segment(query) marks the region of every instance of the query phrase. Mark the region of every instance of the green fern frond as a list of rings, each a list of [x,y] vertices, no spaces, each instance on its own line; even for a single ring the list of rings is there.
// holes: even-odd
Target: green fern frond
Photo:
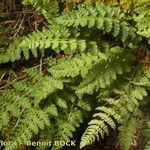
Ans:
[[[121,36],[123,42],[126,41],[126,40],[128,36],[134,37],[135,36],[134,32],[135,32],[133,28],[128,25],[127,22],[123,21],[121,21],[123,17],[126,14],[121,13],[121,10],[115,7],[111,7],[101,4],[96,4],[96,6],[91,6],[80,8],[79,10],[70,12],[68,14],[64,14],[63,16],[56,18],[56,22],[59,24],[70,27],[70,26],[75,27],[80,27],[78,26],[91,28],[95,27],[95,28],[103,30],[104,34],[106,32],[111,32],[114,37],[119,36]]]
[[[32,90],[30,94],[30,96],[33,100],[31,101],[35,104],[38,104],[42,100],[52,93],[56,91],[56,90],[63,89],[63,84],[62,80],[59,80],[55,78],[50,76],[46,76],[46,75],[42,77],[42,76],[40,77],[39,75],[40,73],[41,75],[40,71],[37,72],[40,72],[36,74],[35,77],[31,78],[32,75],[36,73],[37,71],[36,69],[31,69],[33,68],[29,69],[28,68],[28,72],[27,70],[29,76],[32,80],[34,85],[32,88]],[[33,73],[34,71],[35,73]]]
[[[21,95],[18,91],[18,93],[14,90],[10,90],[10,89],[5,91],[0,95],[1,99],[0,103],[2,108],[0,119],[0,127],[6,126],[10,118],[10,114],[16,117],[20,117],[22,114],[21,110],[23,107],[29,109],[31,108],[31,103],[30,103],[28,98],[24,95]],[[22,90],[24,87],[26,86],[22,87]]]
[[[143,132],[143,134],[144,132],[143,137],[146,138],[146,142],[144,148],[142,149],[147,150],[149,150],[150,148],[150,125],[149,116],[147,116],[146,123],[146,125]]]
[[[85,76],[85,80],[82,82],[81,83],[76,91],[76,93],[80,96],[81,96],[85,93],[91,94],[95,91],[97,91],[101,88],[105,88],[110,85],[112,81],[117,79],[117,74],[120,75],[124,73],[125,72],[130,70],[129,63],[133,58],[133,56],[124,51],[120,48],[119,47],[115,47],[109,50],[111,51],[107,54],[108,59],[104,61],[100,61],[92,67],[88,74]],[[121,57],[123,56],[124,58]]]
[[[66,100],[60,97],[56,97],[56,103],[59,107],[64,108],[68,108],[67,105],[66,101],[64,101]]]
[[[56,0],[23,0],[22,4],[23,3],[25,5],[31,4],[35,9],[41,13],[42,13],[49,23],[51,23],[53,18],[55,17],[53,16],[56,16],[59,10],[58,1]]]
[[[121,122],[122,118],[121,120],[121,116],[118,112],[117,114],[113,108],[108,108],[104,106],[96,108],[97,112],[98,110],[99,112],[94,114],[93,117],[93,119],[89,122],[88,127],[82,136],[82,138],[80,144],[80,148],[82,148],[87,145],[89,145],[95,142],[95,141],[100,139],[100,137],[101,136],[103,139],[105,134],[108,135],[109,133],[109,127],[112,127],[110,128],[115,129],[116,127],[116,125],[113,119],[115,119],[119,122]],[[100,136],[98,135],[100,134]]]
[[[1,110],[0,123],[0,127],[6,126],[12,116],[16,117],[17,118],[21,117],[23,108],[29,110],[32,108],[32,105],[36,105],[37,106],[40,102],[41,101],[56,90],[58,89],[62,89],[63,88],[63,84],[62,81],[57,80],[51,77],[46,76],[42,77],[43,76],[38,74],[41,74],[36,69],[32,69],[29,71],[28,69],[28,74],[33,77],[29,79],[29,82],[32,78],[32,82],[30,82],[30,85],[27,81],[23,81],[17,82],[12,83],[12,89],[8,89],[1,92],[0,98]],[[38,76],[38,80],[37,82],[37,78]],[[33,75],[34,73],[34,77]],[[34,79],[34,83],[33,81]]]
[[[55,138],[56,140],[63,141],[67,141],[71,138],[73,137],[73,132],[75,132],[77,127],[80,127],[80,125],[83,121],[83,116],[81,111],[76,108],[75,108],[68,114],[67,119],[65,116],[65,118],[63,117],[57,120],[57,124],[58,128]],[[54,147],[51,149],[60,149],[63,147],[60,145],[58,146],[57,144],[56,148],[54,144]]]
[[[50,126],[49,117],[46,111],[40,110],[37,108],[32,108],[29,110],[25,111],[24,115],[21,117],[24,118],[20,120],[19,124],[15,130],[12,133],[9,140],[13,141],[18,144],[11,145],[13,146],[7,145],[5,148],[5,150],[12,150],[17,148],[21,145],[26,143],[31,138],[33,134],[38,134],[40,128],[42,131],[44,128],[44,126]]]
[[[146,1],[141,1],[141,5],[139,1],[139,3],[136,3],[140,5],[137,7],[135,7],[134,13],[135,11],[133,18],[136,23],[136,26],[138,30],[137,33],[142,36],[148,39],[149,44],[150,42],[150,27],[149,29],[150,25],[150,10],[149,12],[150,6],[150,1],[148,0],[144,0]]]
[[[78,107],[80,107],[82,109],[86,111],[90,111],[91,109],[91,107],[89,103],[84,101],[79,101],[78,103]]]
[[[124,87],[125,91],[123,92],[116,92],[120,95],[118,99],[106,98],[102,100],[106,103],[102,104],[103,105],[95,109],[99,111],[93,115],[93,119],[90,121],[86,130],[82,136],[80,144],[80,148],[84,147],[91,144],[97,140],[99,140],[100,137],[103,138],[104,138],[105,133],[107,136],[109,133],[109,129],[107,128],[112,127],[110,128],[114,129],[116,128],[116,124],[114,120],[118,121],[117,122],[117,123],[125,125],[128,121],[135,111],[135,108],[138,108],[140,101],[144,99],[147,95],[147,91],[145,90],[147,86],[147,82],[146,84],[141,86],[133,85],[132,89],[129,90],[131,91],[126,91],[126,86]],[[147,76],[147,70],[145,73],[145,71],[141,73],[143,74],[139,74],[132,80],[137,82],[140,81],[143,77],[146,78]],[[128,147],[131,143],[133,138],[133,134],[131,132],[130,142],[128,143]],[[134,122],[132,123],[135,123],[133,119],[130,120]],[[126,85],[129,86],[129,84]],[[133,127],[135,126],[130,126]],[[133,128],[134,129],[137,127]]]
[[[49,70],[49,71],[53,76],[58,77],[75,77],[81,74],[82,77],[84,78],[86,74],[87,74],[89,69],[95,64],[101,60],[106,60],[107,58],[107,56],[103,53],[98,51],[98,48],[94,49],[96,50],[92,49],[92,52],[82,53],[81,55],[77,55],[74,57],[73,58],[71,57],[63,61],[64,60],[60,61],[57,65],[52,66]]]
[[[49,29],[45,29],[45,28],[41,31],[37,31],[32,33],[26,37],[22,38],[22,41],[18,40],[13,43],[13,47],[10,45],[8,49],[5,53],[0,56],[0,63],[5,63],[9,61],[11,61],[13,62],[20,59],[23,54],[25,58],[25,59],[29,59],[30,55],[30,50],[34,57],[38,57],[39,53],[43,56],[46,48],[47,49],[50,48],[58,53],[59,52],[62,50],[63,51],[66,53],[71,53],[78,50],[79,51],[83,52],[86,48],[87,47],[87,43],[86,41],[82,39],[70,38],[70,34],[68,29],[64,27],[61,27],[56,25],[54,26],[50,26]]]
[[[129,150],[131,147],[136,133],[138,128],[138,121],[134,116],[133,118],[118,129],[121,131],[120,136],[120,140],[122,149],[125,150]]]

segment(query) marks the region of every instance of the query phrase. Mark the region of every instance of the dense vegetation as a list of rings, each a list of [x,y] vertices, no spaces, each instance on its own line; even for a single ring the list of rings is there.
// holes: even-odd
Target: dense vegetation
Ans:
[[[150,121],[148,108],[150,103],[149,99],[150,81],[149,55],[150,43],[150,0],[105,0],[101,1],[91,0],[35,0],[13,1],[9,0],[1,5],[0,12],[1,25],[0,58],[0,124],[0,137],[1,143],[0,147],[5,150],[35,149],[40,150],[49,149],[53,150],[62,149],[84,149],[98,141],[100,145],[104,145],[106,139],[113,138],[109,141],[114,145],[109,150],[117,149],[124,150],[137,149],[150,150]],[[16,27],[14,24],[9,25],[9,19],[20,18],[18,14],[16,16],[8,13],[12,10],[18,11],[23,10],[22,19]],[[76,140],[76,147],[68,147],[62,144],[56,145],[55,140],[64,141]],[[34,141],[39,142],[51,140],[52,144],[43,146],[27,145],[27,141]],[[11,142],[14,144],[9,144],[3,145],[4,142]],[[34,13],[34,19],[30,23],[29,19],[33,18]],[[88,149],[96,149],[94,146]]]

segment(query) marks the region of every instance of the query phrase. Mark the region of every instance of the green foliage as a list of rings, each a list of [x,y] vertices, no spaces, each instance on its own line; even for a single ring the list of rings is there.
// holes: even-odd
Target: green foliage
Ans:
[[[68,113],[67,118],[62,118],[57,120],[56,125],[57,126],[58,126],[57,132],[55,138],[55,140],[64,141],[69,141],[73,136],[73,132],[75,132],[77,127],[80,127],[80,124],[83,123],[83,116],[81,111],[76,109],[73,109]],[[59,149],[63,147],[63,146],[54,145],[53,148],[55,149]]]
[[[56,26],[52,26],[48,27],[51,29],[43,29],[42,31],[38,31],[34,32],[28,36],[18,40],[18,39],[13,42],[15,43],[10,44],[9,48],[7,49],[6,53],[2,54],[0,59],[0,63],[5,63],[9,61],[11,61],[13,62],[20,59],[22,55],[26,58],[24,59],[29,59],[30,54],[30,50],[34,57],[38,57],[38,53],[43,56],[45,51],[45,49],[52,48],[48,50],[55,50],[58,54],[61,50],[64,51],[66,53],[70,53],[76,50],[77,49],[80,51],[84,51],[86,48],[86,44],[87,44],[85,40],[79,39],[79,40],[75,38],[70,38],[70,34],[66,28],[55,25]]]
[[[121,11],[121,10],[115,7],[111,7],[103,5],[96,4],[96,6],[90,6],[83,8],[82,8],[77,11],[73,11],[63,16],[56,18],[56,22],[63,25],[68,26],[78,27],[78,26],[91,28],[93,27],[103,30],[104,34],[105,32],[107,33],[111,32],[114,37],[119,36],[121,36],[121,38],[123,42],[126,41],[127,37],[134,37],[134,28],[132,27],[131,26],[129,30],[129,25],[123,20],[124,15]]]
[[[59,10],[58,1],[56,0],[23,0],[23,4],[25,5],[29,5],[29,4],[33,6],[36,10],[43,14],[46,19],[50,22],[52,21],[53,17],[57,15],[57,13]]]
[[[133,56],[132,56],[126,52],[125,54],[119,47],[113,47],[115,48],[111,48],[108,54],[108,58],[105,60],[103,60],[94,65],[93,66],[89,71],[89,73],[85,76],[85,80],[82,82],[80,84],[76,92],[79,95],[86,93],[91,94],[93,94],[93,92],[97,91],[101,88],[105,88],[110,85],[112,81],[117,79],[117,74],[120,75],[124,72],[131,70],[127,62],[131,61],[132,58],[133,60]],[[121,57],[124,56],[123,58]]]
[[[150,141],[149,143],[150,139],[150,127],[149,116],[147,116],[146,120],[147,118],[147,122],[143,132],[143,138],[147,139],[145,141],[146,143],[144,147],[142,148],[145,150],[149,150],[150,148]]]
[[[148,68],[144,63],[143,57],[139,58],[133,55],[135,49],[149,49],[148,41],[150,37],[143,33],[149,30],[148,20],[149,14],[147,9],[143,10],[143,7],[147,8],[147,4],[143,4],[137,3],[130,15],[125,13],[118,7],[108,6],[102,3],[97,3],[93,5],[79,7],[78,9],[58,14],[58,1],[42,0],[35,1],[33,0],[28,0],[23,3],[33,5],[37,10],[43,14],[48,21],[49,25],[26,36],[18,38],[8,45],[8,49],[4,53],[0,54],[0,63],[2,67],[9,64],[15,68],[19,67],[15,65],[20,64],[20,70],[18,69],[15,79],[10,79],[10,82],[0,87],[0,124],[1,136],[3,140],[16,142],[14,146],[7,145],[4,150],[16,150],[25,145],[27,141],[32,139],[36,141],[41,141],[47,139],[53,142],[56,140],[62,140],[66,141],[74,138],[74,132],[81,131],[81,125],[87,127],[82,136],[80,143],[80,149],[106,137],[112,130],[120,129],[120,135],[121,147],[126,150],[130,149],[137,129],[138,118],[143,114],[141,106],[145,106],[146,101],[145,98],[149,95],[150,79],[150,72]],[[43,147],[43,149],[61,149],[62,146],[55,147],[52,143],[52,147]],[[85,123],[90,115],[94,115],[87,125]],[[28,63],[27,67],[21,64],[23,62]],[[37,62],[30,63],[33,59]],[[22,78],[18,78],[22,75]]]
[[[102,106],[96,108],[97,111],[99,111],[98,113],[94,113],[92,120],[90,121],[86,130],[81,139],[80,148],[84,147],[84,146],[92,144],[96,139],[99,140],[101,135],[102,138],[104,138],[104,134],[108,135],[109,133],[109,127],[110,127],[115,130],[116,126],[114,119],[115,120],[122,125],[120,129],[121,129],[121,137],[123,148],[124,149],[129,149],[131,145],[133,138],[135,132],[137,128],[137,124],[134,117],[132,117],[138,107],[140,102],[139,101],[143,100],[146,95],[147,97],[147,93],[144,87],[143,86],[147,87],[147,82],[149,85],[149,73],[148,76],[146,71],[146,73],[144,72],[142,77],[138,77],[138,76],[133,79],[133,86],[131,90],[129,92],[126,88],[130,85],[125,85],[122,89],[116,90],[115,88],[114,92],[118,95],[116,95],[117,98],[119,93],[119,98],[113,99],[114,98],[109,98],[101,99],[102,103],[103,101],[105,102],[101,104]],[[141,86],[140,84],[135,86],[134,79],[137,83],[141,83],[141,80],[143,80],[143,77],[146,82],[142,82]],[[124,92],[123,88],[124,89],[126,90]],[[130,120],[131,122],[128,121]],[[127,141],[128,138],[128,143]]]
[[[150,43],[150,28],[149,30],[150,22],[150,10],[149,12],[150,6],[150,2],[149,0],[145,0],[143,1],[138,1],[136,5],[137,5],[134,11],[135,12],[133,17],[135,22],[136,22],[136,26],[138,30],[137,32],[139,35],[143,35],[142,36],[147,38],[148,39],[148,43]]]
[[[123,150],[129,150],[131,147],[135,137],[136,131],[137,133],[138,126],[138,122],[136,118],[134,116],[131,120],[130,118],[130,121],[123,125],[120,129],[121,133],[120,138],[121,136],[121,146]]]
[[[33,81],[27,82],[28,81],[22,82],[16,82],[12,83],[13,89],[9,89],[3,92],[1,96],[1,106],[2,110],[1,113],[0,122],[1,128],[9,123],[13,115],[15,118],[13,119],[17,120],[16,124],[12,130],[12,132],[11,137],[7,139],[10,140],[17,142],[17,145],[14,145],[14,148],[19,146],[23,143],[24,143],[32,137],[32,133],[37,134],[38,134],[40,128],[41,129],[43,130],[45,125],[48,126],[50,125],[49,118],[49,116],[57,116],[58,114],[56,106],[53,104],[51,104],[43,109],[39,107],[38,103],[39,104],[41,100],[45,98],[49,94],[53,93],[55,90],[63,88],[63,84],[61,80],[59,83],[59,81],[47,76],[43,77],[42,76],[37,70],[33,69],[29,70],[27,70],[27,73]],[[8,148],[5,149],[13,149],[12,147]]]

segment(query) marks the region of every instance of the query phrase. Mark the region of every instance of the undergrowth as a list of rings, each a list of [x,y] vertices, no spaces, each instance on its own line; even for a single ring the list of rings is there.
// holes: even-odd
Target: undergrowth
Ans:
[[[128,1],[122,0],[118,2],[114,0],[106,1],[78,1],[36,0],[23,0],[23,5],[33,6],[36,12],[42,16],[42,23],[31,30],[29,34],[20,34],[20,27],[13,35],[12,42],[8,42],[7,46],[1,45],[4,49],[0,55],[0,62],[2,73],[0,80],[1,81],[0,94],[0,119],[1,141],[10,142],[14,143],[0,146],[6,150],[18,150],[27,146],[28,140],[39,142],[47,140],[52,142],[52,144],[43,146],[37,146],[36,149],[53,149],[51,150],[61,149],[65,144],[54,145],[56,140],[63,141],[69,141],[74,139],[77,132],[81,132],[77,147],[82,148],[92,144],[97,141],[102,141],[108,137],[113,131],[118,131],[118,142],[116,147],[122,150],[128,150],[134,147],[138,148],[137,137],[141,135],[149,126],[149,120],[144,109],[149,103],[150,77],[149,63],[150,25],[150,0],[139,1],[141,0]],[[149,149],[150,142],[148,139],[144,146],[145,150]],[[11,73],[5,73],[8,66],[12,68]],[[146,127],[144,131],[139,132],[143,126],[143,121]],[[86,130],[80,128],[84,126]]]

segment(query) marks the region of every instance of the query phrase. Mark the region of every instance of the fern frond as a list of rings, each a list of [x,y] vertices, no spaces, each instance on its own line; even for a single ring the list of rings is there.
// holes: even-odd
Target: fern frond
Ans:
[[[122,149],[125,150],[129,150],[131,147],[136,133],[138,128],[138,121],[134,116],[133,118],[118,129],[121,131],[120,136],[120,140]]]
[[[23,0],[22,4],[23,3],[25,5],[31,4],[35,9],[41,13],[42,13],[49,23],[51,23],[53,18],[55,17],[53,16],[56,16],[59,10],[58,1],[56,0]]]
[[[59,107],[64,108],[68,108],[67,105],[66,101],[64,101],[66,100],[61,97],[58,97],[57,95],[56,99],[56,103]]]
[[[99,140],[100,137],[104,138],[105,133],[107,136],[109,133],[109,127],[112,127],[110,128],[115,129],[116,127],[115,123],[113,119],[115,119],[119,122],[121,122],[122,118],[120,114],[115,112],[116,111],[112,108],[110,108],[103,106],[101,107],[96,108],[97,112],[98,110],[99,112],[94,114],[93,117],[94,118],[90,121],[86,130],[82,136],[80,144],[80,148],[82,148],[93,143],[97,140]],[[116,105],[116,101],[111,101],[111,103],[113,103],[116,107],[119,105]],[[100,136],[98,135],[100,134]]]
[[[38,30],[26,36],[15,39],[12,43],[8,45],[8,49],[0,54],[0,64],[2,68],[0,80],[0,115],[0,135],[4,141],[13,141],[17,144],[11,145],[6,145],[5,150],[16,150],[25,146],[27,141],[32,139],[39,141],[47,139],[51,141],[59,140],[66,141],[71,140],[78,130],[80,131],[81,124],[85,125],[86,119],[91,115],[93,116],[81,138],[80,148],[91,144],[98,140],[105,138],[112,131],[120,126],[121,144],[123,149],[130,149],[138,124],[138,117],[142,114],[140,109],[148,103],[148,98],[150,87],[150,77],[149,64],[144,68],[145,62],[139,53],[137,55],[132,51],[140,49],[149,49],[150,35],[149,25],[150,19],[150,7],[149,0],[137,0],[131,1],[121,0],[117,3],[117,0],[108,0],[103,3],[96,3],[96,0],[70,0],[68,1],[64,0],[60,1],[54,0],[24,0],[23,4],[31,4],[34,8],[45,16],[49,25],[41,30]],[[77,9],[71,11],[65,12],[64,7],[72,2]],[[53,144],[49,147],[46,146],[38,149],[48,149],[52,148],[52,150],[60,149],[63,147]],[[123,12],[118,6],[114,7],[105,5],[107,3],[117,5],[120,3],[125,12]],[[13,71],[13,73],[6,69],[8,64]],[[40,64],[35,63],[35,58],[40,59]],[[21,63],[27,59],[27,66]],[[33,64],[29,64],[31,59],[34,58]],[[148,142],[145,149],[149,149],[149,142]],[[130,12],[131,6],[133,10],[130,14],[126,12]],[[95,109],[95,113],[90,112]],[[16,79],[20,74],[22,76]],[[87,5],[92,3],[94,5]]]
[[[31,139],[32,136],[39,133],[39,130],[43,130],[45,127],[50,125],[50,122],[49,117],[56,117],[58,116],[58,112],[57,108],[55,104],[51,104],[44,108],[45,109],[40,109],[39,106],[40,101],[47,97],[50,94],[56,90],[56,89],[52,87],[56,86],[56,85],[60,87],[61,86],[58,80],[53,80],[51,76],[50,79],[48,77],[42,76],[43,80],[40,79],[41,75],[36,75],[33,71],[37,69],[31,69],[31,71],[28,70],[28,74],[33,77],[29,80],[33,79],[30,86],[27,81],[26,84],[22,82],[21,81],[13,84],[13,89],[6,90],[2,92],[1,99],[2,106],[0,122],[0,127],[6,126],[12,118],[16,119],[18,120],[16,124],[15,126],[14,124],[14,129],[11,130],[10,133],[11,134],[7,140],[15,141],[18,144],[13,147],[8,146],[7,145],[5,149],[15,149],[21,145],[26,144],[27,140]],[[37,83],[37,79],[35,76],[39,76],[39,80]],[[2,100],[5,99],[5,101]]]
[[[31,91],[30,96],[33,100],[31,101],[35,104],[41,103],[39,102],[44,99],[50,94],[56,91],[56,90],[63,89],[63,84],[62,80],[59,80],[53,77],[49,76],[41,76],[40,78],[39,74],[40,74],[39,70],[37,74],[34,74],[38,71],[36,69],[32,69],[32,68],[27,70],[28,76],[32,79],[34,86],[33,86]],[[34,77],[32,76],[35,75]]]
[[[68,114],[67,118],[65,117],[66,118],[62,117],[62,118],[57,120],[57,124],[58,128],[55,138],[55,139],[61,141],[68,141],[69,139],[73,137],[73,132],[75,132],[77,127],[80,127],[80,125],[83,121],[83,116],[81,111],[76,108],[75,108]],[[60,145],[53,145],[55,146],[51,149],[60,149],[64,146]]]
[[[149,1],[145,0],[147,1],[141,1],[141,4],[140,2],[136,4],[139,4],[139,6],[135,7],[135,11],[134,9],[135,14],[134,14],[133,18],[136,23],[136,26],[138,30],[137,33],[142,36],[148,39],[149,44],[150,42],[150,10],[149,12],[150,6],[150,1],[148,0]]]
[[[33,134],[38,134],[40,128],[42,131],[44,128],[44,126],[50,126],[49,117],[46,111],[40,110],[34,108],[30,108],[32,109],[25,111],[24,115],[21,117],[24,118],[20,120],[19,124],[16,129],[12,132],[12,134],[8,140],[10,140],[15,142],[18,144],[11,145],[13,146],[7,145],[5,148],[5,150],[11,150],[16,149],[21,145],[26,143],[31,138]]]
[[[146,126],[144,130],[144,138],[148,139],[146,141],[146,143],[143,149],[145,150],[149,150],[150,148],[150,126],[149,115],[146,122]]]
[[[7,90],[3,92],[2,93],[0,97],[1,97],[0,103],[2,108],[0,119],[0,127],[6,126],[9,121],[10,117],[10,114],[16,117],[20,117],[22,114],[21,110],[23,107],[29,109],[31,108],[31,103],[30,103],[28,98],[24,95],[21,95],[18,91],[18,93],[14,90],[9,90],[11,89]],[[22,88],[23,90],[23,87]]]
[[[23,81],[17,82],[12,83],[12,89],[5,90],[1,92],[0,98],[1,110],[0,123],[0,127],[6,126],[12,116],[16,117],[17,118],[21,117],[23,108],[28,110],[32,109],[32,106],[35,105],[37,106],[40,102],[41,101],[56,90],[58,89],[62,89],[63,88],[63,84],[62,81],[57,80],[51,77],[50,77],[39,75],[40,74],[36,69],[32,69],[29,71],[28,69],[28,74],[33,77],[32,78],[28,78],[33,81],[29,84],[27,81]],[[32,102],[31,100],[32,98]]]
[[[62,27],[55,25],[57,26],[50,26],[49,29],[45,29],[45,28],[41,31],[37,31],[32,33],[26,37],[22,38],[22,40],[18,40],[13,43],[13,47],[11,44],[5,54],[0,55],[0,63],[5,63],[11,61],[13,62],[20,59],[23,54],[25,58],[25,59],[29,59],[30,55],[30,50],[34,57],[38,57],[38,53],[39,53],[43,56],[46,48],[47,49],[50,48],[58,53],[59,52],[62,50],[63,51],[66,53],[71,53],[77,50],[79,51],[83,51],[86,49],[87,45],[86,41],[82,39],[70,38],[70,34],[69,30],[64,27]]]
[[[100,61],[92,67],[88,74],[85,76],[85,80],[82,82],[81,83],[76,91],[76,93],[80,96],[81,96],[85,93],[91,94],[95,91],[97,91],[101,88],[105,88],[110,85],[112,81],[117,79],[117,74],[120,75],[124,73],[125,72],[130,70],[129,63],[133,58],[133,56],[122,50],[118,47],[115,47],[109,50],[111,51],[108,54],[108,59],[104,61]],[[121,57],[123,56],[124,58]]]
[[[98,51],[98,49],[97,47],[92,49],[92,52],[90,52],[84,53],[80,55],[77,55],[74,57],[73,58],[71,57],[63,61],[63,60],[57,63],[59,64],[52,66],[49,70],[49,71],[53,76],[58,77],[75,77],[81,74],[82,77],[84,78],[86,74],[87,74],[89,69],[95,64],[101,60],[107,60],[107,56],[103,53]]]
[[[104,34],[106,32],[111,32],[114,37],[119,36],[121,36],[123,42],[126,41],[127,37],[129,36],[133,37],[135,36],[134,31],[134,29],[127,24],[128,23],[122,20],[122,19],[125,14],[121,13],[121,10],[115,7],[111,7],[101,4],[96,4],[96,6],[91,6],[80,8],[79,10],[70,12],[68,14],[64,14],[63,16],[56,18],[56,22],[59,24],[70,27],[70,26],[75,27],[79,27],[79,26],[83,27],[87,27],[90,28],[94,27],[98,29],[103,30]]]
[[[126,92],[127,91],[121,92],[121,93],[120,97],[116,99],[107,98],[103,99],[103,101],[107,102],[101,105],[103,106],[98,107],[96,110],[100,111],[99,112],[94,114],[93,117],[94,118],[90,121],[86,130],[82,136],[80,146],[80,148],[84,147],[91,144],[97,140],[99,140],[100,137],[104,138],[104,134],[108,135],[109,133],[109,129],[107,128],[112,127],[110,128],[114,129],[116,128],[116,124],[114,120],[118,121],[117,122],[117,123],[125,125],[133,114],[134,114],[135,110],[135,108],[138,108],[140,102],[139,101],[143,100],[147,95],[147,91],[145,90],[147,86],[147,82],[144,86],[138,86],[133,85],[132,89],[130,91]],[[141,74],[140,74],[132,80],[137,82],[140,81],[144,76],[146,79],[147,75],[147,72],[143,72],[142,76]],[[130,142],[128,143],[128,147],[129,146],[133,136],[132,132],[131,131]],[[132,131],[136,128],[136,127],[132,129]],[[135,127],[134,126],[130,126],[133,127]],[[133,121],[135,120],[130,120]]]

